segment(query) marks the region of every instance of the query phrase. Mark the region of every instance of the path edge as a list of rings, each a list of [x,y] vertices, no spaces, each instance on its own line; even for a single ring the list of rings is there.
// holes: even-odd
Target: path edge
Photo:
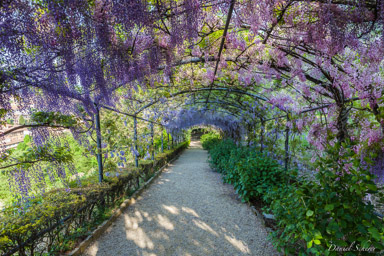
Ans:
[[[156,172],[149,180],[145,182],[143,186],[133,193],[128,199],[124,200],[122,204],[117,208],[112,211],[112,216],[101,224],[84,240],[74,249],[68,253],[62,255],[74,256],[78,256],[82,254],[90,244],[99,238],[112,224],[123,212],[129,206],[135,203],[136,199],[144,192],[163,171],[165,169],[172,163],[179,158],[179,156],[185,151],[183,150],[169,161]]]

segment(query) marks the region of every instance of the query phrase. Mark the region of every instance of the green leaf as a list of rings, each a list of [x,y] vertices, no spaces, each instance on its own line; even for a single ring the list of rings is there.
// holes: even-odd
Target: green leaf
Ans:
[[[313,244],[313,240],[312,240],[308,242],[307,243],[307,248],[311,248]]]
[[[368,189],[369,189],[373,191],[377,191],[377,186],[374,184],[369,184],[367,185]]]
[[[371,244],[371,241],[369,240],[364,240],[361,242],[361,246],[364,248],[369,248]]]
[[[327,204],[324,209],[327,211],[332,211],[334,208],[334,204]]]
[[[311,210],[309,210],[306,212],[306,216],[310,217],[311,216],[315,213]]]
[[[337,239],[333,241],[335,245],[339,246],[340,247],[344,247],[349,245],[344,241],[342,240],[337,240]]]
[[[317,239],[322,239],[323,238],[321,232],[319,230],[315,230],[313,234],[314,234],[314,238]]]
[[[336,238],[341,239],[344,235],[345,234],[339,231],[338,230],[335,234]]]
[[[373,227],[369,227],[371,228],[368,228],[369,233],[371,233],[374,238],[379,241],[380,241],[381,237],[381,236],[378,230],[376,229],[378,228]]]

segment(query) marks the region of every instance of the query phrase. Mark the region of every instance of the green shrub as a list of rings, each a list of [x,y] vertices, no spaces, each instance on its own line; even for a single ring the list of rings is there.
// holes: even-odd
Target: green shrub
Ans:
[[[238,147],[234,144],[229,145],[232,147],[230,152],[227,156],[227,157],[222,156],[221,158],[220,165],[222,166],[223,180],[225,182],[233,185],[239,194],[239,190],[238,185],[241,178],[242,171],[242,167],[243,166],[239,165],[239,160],[246,159],[248,158],[249,152],[245,147]],[[224,148],[225,151],[226,147],[222,147]]]
[[[319,170],[315,180],[298,179],[296,171],[286,171],[274,160],[247,147],[237,146],[233,141],[223,140],[211,146],[209,150],[210,156],[210,162],[213,168],[222,173],[224,182],[232,184],[243,201],[250,201],[261,198],[265,205],[264,209],[272,213],[277,221],[278,230],[272,233],[272,237],[276,246],[287,255],[340,255],[336,248],[347,248],[351,246],[351,250],[341,255],[377,255],[379,251],[384,249],[384,227],[382,219],[375,215],[373,205],[364,201],[366,195],[377,193],[377,185],[373,182],[374,178],[367,170],[362,168],[359,159],[349,147],[337,145],[327,151],[327,156],[318,161]]]
[[[210,163],[216,170],[222,173],[224,182],[232,184],[243,201],[249,201],[253,199],[261,198],[264,193],[269,189],[282,183],[287,183],[289,179],[294,179],[291,173],[288,175],[280,165],[274,160],[265,155],[255,151],[249,147],[237,146],[232,140],[224,140],[217,143],[210,148]]]
[[[204,149],[208,150],[213,146],[219,142],[221,138],[220,134],[212,132],[202,135],[200,139],[203,147]]]
[[[209,151],[210,157],[210,163],[215,170],[219,172],[224,172],[227,168],[228,170],[227,166],[229,162],[229,157],[228,157],[231,153],[232,150],[236,149],[236,144],[231,140],[223,140],[219,142],[218,142],[212,147],[211,147]]]
[[[266,201],[271,201],[270,209],[278,221],[279,230],[273,233],[273,237],[277,246],[284,249],[286,254],[313,255],[339,255],[336,251],[329,248],[353,246],[351,250],[344,255],[377,255],[380,250],[384,249],[384,228],[382,220],[375,215],[373,205],[364,202],[364,197],[369,193],[376,193],[377,189],[372,176],[369,172],[361,168],[359,161],[351,162],[355,159],[353,151],[349,150],[340,158],[339,150],[332,150],[327,157],[319,160],[319,171],[314,182],[304,180],[280,187],[276,187],[265,196]],[[359,252],[356,248],[368,248],[372,246],[376,251]]]
[[[273,188],[282,184],[286,184],[290,179],[294,179],[294,177],[291,173],[289,174],[285,171],[277,161],[257,152],[250,151],[246,159],[242,159],[237,163],[237,167],[236,169],[239,174],[239,179],[234,185],[237,192],[241,197],[243,201],[249,201],[253,199],[260,199],[268,190]]]

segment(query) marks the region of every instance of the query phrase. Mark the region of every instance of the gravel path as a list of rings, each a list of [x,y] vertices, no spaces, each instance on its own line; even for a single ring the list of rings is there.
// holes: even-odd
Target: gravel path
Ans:
[[[175,255],[179,256],[200,255],[204,256],[211,255],[226,255],[230,256],[241,255],[279,255],[267,239],[267,232],[263,225],[246,204],[240,202],[232,187],[222,183],[220,175],[211,170],[207,162],[207,152],[202,149],[200,143],[193,141],[188,149],[167,169],[160,176],[138,199],[135,204],[129,207],[104,234],[86,250],[85,255],[137,255],[148,256]]]

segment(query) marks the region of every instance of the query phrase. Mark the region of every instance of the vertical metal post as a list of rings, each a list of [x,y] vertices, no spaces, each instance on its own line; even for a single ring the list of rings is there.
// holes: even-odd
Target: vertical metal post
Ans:
[[[96,109],[96,113],[95,117],[96,121],[96,126],[97,144],[97,157],[99,176],[99,182],[101,183],[103,180],[103,170],[102,155],[101,136],[100,118],[99,109],[97,105],[95,103]]]
[[[169,133],[167,133],[168,137],[168,141],[167,146],[168,144],[168,150],[170,150],[170,137]]]
[[[138,167],[138,158],[137,153],[136,155],[138,149],[137,144],[137,119],[135,115],[134,120],[134,141],[135,157],[135,166]]]
[[[252,128],[250,124],[248,124],[247,127],[247,145],[250,146],[251,144],[251,132]]]
[[[287,113],[286,121],[285,140],[285,170],[288,170],[289,158],[289,128],[288,124],[289,120],[289,114]]]
[[[154,126],[152,122],[150,126],[151,128],[151,140],[152,152],[151,159],[154,160],[155,149],[154,148]]]
[[[162,126],[161,128],[161,153],[165,152],[164,151],[164,140],[163,136],[164,130]]]
[[[264,144],[264,136],[265,124],[264,120],[261,120],[261,125],[260,140],[260,148],[261,146],[260,150],[261,154],[263,152]]]

